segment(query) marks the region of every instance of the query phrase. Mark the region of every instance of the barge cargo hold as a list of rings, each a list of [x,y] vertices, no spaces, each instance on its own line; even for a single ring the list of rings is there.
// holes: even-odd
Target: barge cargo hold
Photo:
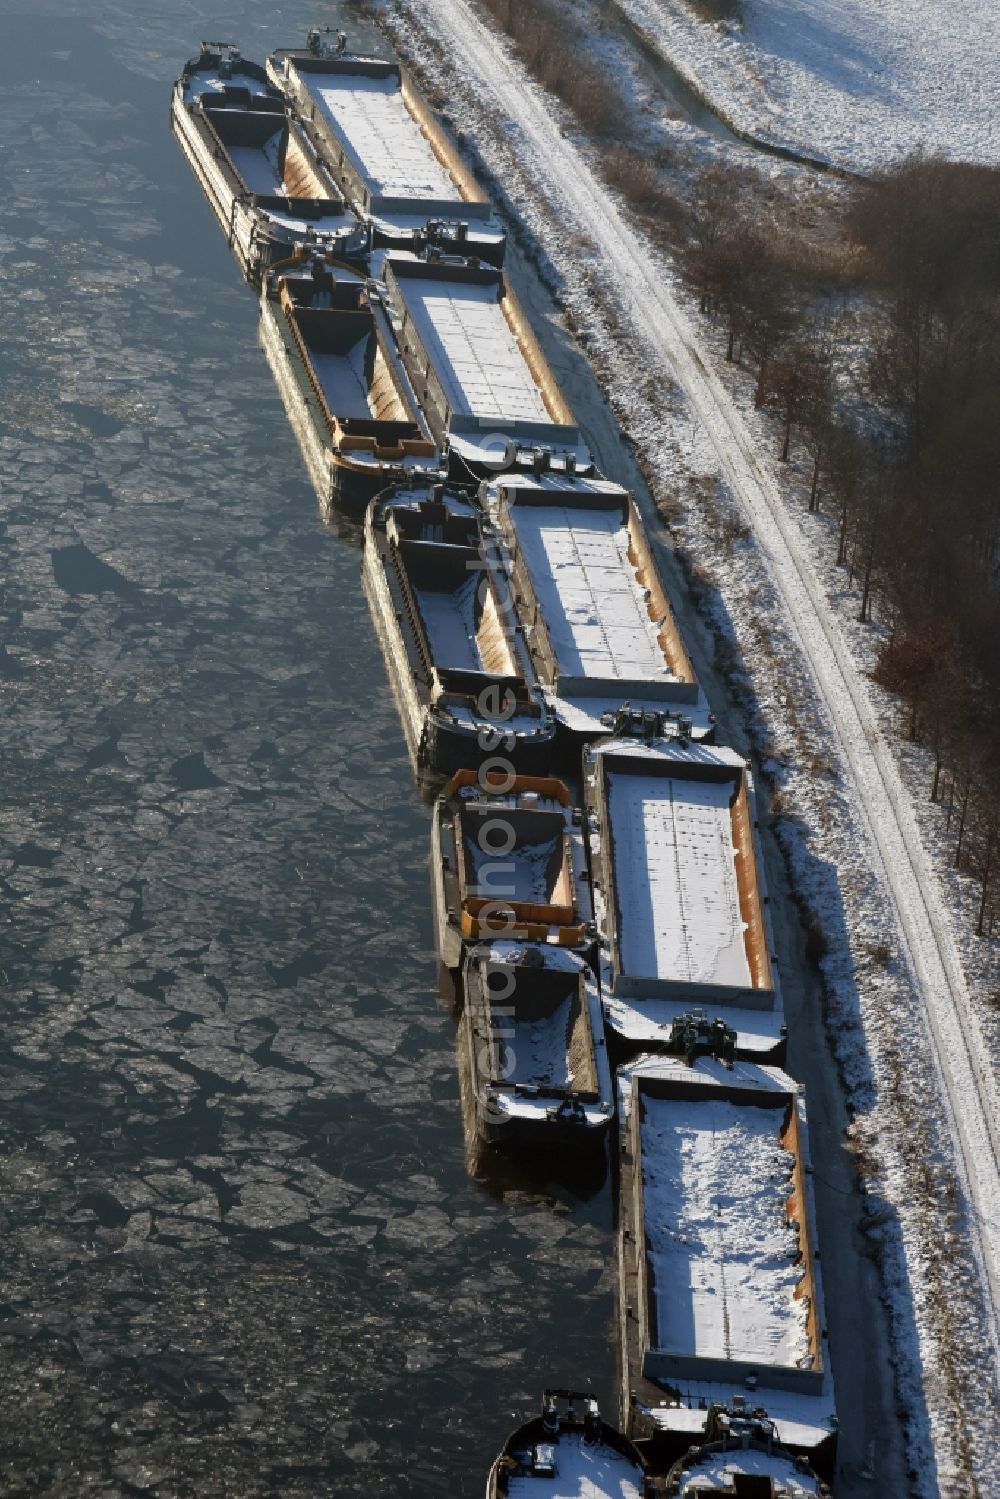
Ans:
[[[397,335],[401,353],[435,438],[448,452],[452,477],[467,484],[505,469],[553,467],[561,471],[588,472],[593,461],[532,329],[501,272],[492,268],[434,257],[389,256],[384,263],[384,280],[397,320]]]
[[[484,1141],[499,1146],[582,1149],[590,1142],[603,1146],[604,1134],[614,1114],[614,1095],[597,980],[588,964],[576,953],[543,945],[500,941],[470,949],[464,962],[462,1030],[477,1132]]]
[[[482,485],[482,499],[508,550],[516,600],[538,673],[560,720],[561,732],[575,745],[608,732],[601,720],[627,702],[635,710],[668,711],[684,722],[693,738],[712,739],[715,725],[685,649],[638,510],[625,489],[601,478],[506,474]]]
[[[785,1044],[784,1019],[761,859],[752,781],[746,763],[731,749],[674,740],[610,739],[588,748],[583,759],[586,824],[606,1021],[620,1051],[671,1049],[674,1023],[696,1008],[736,1033],[737,1054],[758,1061],[781,1061]]]
[[[370,229],[373,247],[422,252],[430,245],[454,254],[473,256],[498,266],[503,262],[506,236],[489,201],[409,75],[394,61],[334,54],[320,43],[314,50],[281,49],[267,63],[268,78],[284,93],[318,150],[327,157],[347,201]]]
[[[739,1061],[730,1069],[714,1058],[701,1058],[692,1064],[664,1057],[643,1059],[619,1073],[619,1277],[623,1421],[632,1438],[654,1443],[661,1459],[674,1461],[705,1434],[708,1408],[748,1400],[771,1420],[780,1444],[827,1473],[835,1455],[836,1418],[824,1325],[804,1103],[798,1086],[781,1071]]]
[[[560,1390],[545,1390],[540,1415],[513,1432],[491,1469],[485,1499],[559,1499],[642,1499],[646,1493],[643,1460],[634,1444],[601,1419],[596,1401],[591,1396]]]
[[[505,582],[493,565],[491,544],[483,535],[478,508],[464,495],[437,485],[391,490],[372,503],[366,518],[363,576],[371,611],[394,690],[415,772],[447,776],[459,769],[477,769],[484,760],[500,751],[520,773],[542,773],[550,767],[556,724],[537,683],[525,641],[511,609]]]
[[[261,342],[324,509],[336,506],[361,514],[374,495],[400,479],[435,479],[439,470],[438,452],[398,356],[389,319],[364,279],[352,269],[318,255],[307,258],[299,256],[268,271],[261,303]]]
[[[247,278],[258,283],[268,264],[287,258],[297,243],[307,241],[335,252],[341,260],[359,259],[368,252],[368,232],[346,205],[324,160],[288,115],[282,94],[269,83],[264,68],[242,58],[236,48],[228,44],[204,43],[200,55],[186,65],[174,88],[171,106],[172,128]]]
[[[558,779],[518,776],[483,767],[479,772],[459,771],[436,802],[432,826],[432,886],[437,953],[443,968],[457,976],[467,945],[498,940],[544,943],[579,950],[592,949],[594,938],[580,811],[572,806],[568,788]]]

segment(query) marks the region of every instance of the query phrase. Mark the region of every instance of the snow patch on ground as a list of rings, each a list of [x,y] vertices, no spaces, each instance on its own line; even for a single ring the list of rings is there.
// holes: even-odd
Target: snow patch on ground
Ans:
[[[614,0],[614,4],[738,130],[817,155],[851,171],[872,172],[919,149],[959,159],[1000,162],[1000,50],[997,45],[997,9],[993,0],[878,0],[745,0],[743,26],[700,21],[686,0]]]

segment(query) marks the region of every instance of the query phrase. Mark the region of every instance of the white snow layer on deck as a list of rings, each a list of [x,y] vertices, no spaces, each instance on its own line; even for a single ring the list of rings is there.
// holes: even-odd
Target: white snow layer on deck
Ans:
[[[695,1102],[646,1096],[643,1102],[642,1159],[646,1248],[654,1283],[658,1347],[676,1354],[800,1367],[809,1357],[806,1298],[795,1300],[794,1293],[803,1272],[795,1263],[799,1238],[784,1209],[791,1190],[792,1155],[779,1144],[780,1111],[719,1100]]]
[[[343,75],[334,83],[326,83],[303,72],[304,82],[347,146],[373,196],[460,201],[460,192],[405,105],[398,82],[394,77],[377,78]]]
[[[636,572],[628,557],[629,537],[618,512],[516,504],[510,509],[519,545],[534,586],[562,676],[627,679],[671,678]]]
[[[609,808],[615,882],[619,914],[619,959],[623,973],[635,977],[750,988],[753,983],[745,942],[745,924],[741,917],[730,804],[733,784],[610,772]]]
[[[478,285],[447,281],[410,279],[403,286],[406,305],[443,386],[452,413],[502,421],[523,420],[547,423],[551,420],[539,388],[501,309],[495,284]]]
[[[760,1480],[773,1480],[777,1487],[775,1491],[783,1499],[805,1499],[818,1493],[817,1480],[796,1470],[791,1462],[773,1454],[750,1450],[725,1453],[714,1453],[693,1464],[685,1471],[677,1499],[700,1499],[706,1494],[733,1495],[735,1475],[754,1475]]]
[[[184,88],[184,98],[193,102],[203,94],[223,94],[227,88],[247,89],[251,95],[263,96],[274,93],[267,83],[251,75],[238,70],[230,78],[224,79],[220,73],[212,71],[194,72],[187,79]]]
[[[602,1001],[606,1022],[614,1032],[634,1043],[651,1048],[662,1045],[669,1039],[674,1021],[690,1013],[692,1006],[690,994],[675,998],[623,998],[605,992]],[[705,1007],[710,1020],[720,1019],[736,1033],[738,1047],[742,1053],[764,1057],[778,1046],[784,1021],[783,1009],[764,1009],[711,1002]]]
[[[226,148],[233,163],[248,191],[265,196],[281,195],[285,192],[283,178],[279,167],[280,149],[285,130],[284,122],[279,119],[274,134],[260,146],[240,146],[228,145]]]
[[[472,888],[497,899],[544,905],[558,899],[560,878],[563,868],[562,833],[556,833],[542,841],[516,846],[509,855],[498,857],[496,853],[481,848],[474,838],[467,837],[465,845]]]
[[[641,1477],[632,1464],[605,1445],[590,1446],[584,1443],[582,1437],[564,1435],[554,1447],[557,1474],[554,1479],[545,1477],[514,1477],[510,1479],[508,1491],[511,1499],[535,1499],[538,1495],[548,1499],[641,1499]]]
[[[576,998],[572,993],[556,1006],[549,1015],[530,1020],[519,1019],[516,1015],[503,1015],[496,1022],[499,1035],[505,1042],[506,1059],[511,1068],[506,1081],[520,1085],[554,1088],[571,1088],[577,1080],[571,1070],[569,1055],[570,1028],[574,1017]]]
[[[323,354],[310,350],[310,360],[331,412],[336,417],[370,419],[373,415],[369,400],[369,384],[366,374],[366,355],[368,338],[364,335],[345,354],[337,355]]]
[[[470,575],[457,590],[433,589],[417,586],[415,590],[420,613],[427,635],[433,661],[440,669],[484,670],[476,636],[475,621],[475,601],[479,578]]]

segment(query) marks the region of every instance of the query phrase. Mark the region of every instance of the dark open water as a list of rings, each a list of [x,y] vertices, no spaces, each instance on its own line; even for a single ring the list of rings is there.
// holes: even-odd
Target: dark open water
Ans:
[[[4,653],[0,657],[0,863],[4,908],[0,1033],[0,1491],[6,1495],[400,1495],[481,1495],[492,1452],[545,1382],[593,1382],[609,1408],[613,1402],[610,1210],[606,1188],[592,1197],[548,1183],[475,1183],[466,1174],[451,1021],[436,995],[427,897],[427,814],[416,795],[358,579],[358,545],[323,527],[256,340],[256,306],[168,129],[169,84],[201,36],[234,36],[253,57],[299,37],[315,10],[244,0],[206,16],[191,0],[156,7],[112,0],[0,4],[0,530]]]

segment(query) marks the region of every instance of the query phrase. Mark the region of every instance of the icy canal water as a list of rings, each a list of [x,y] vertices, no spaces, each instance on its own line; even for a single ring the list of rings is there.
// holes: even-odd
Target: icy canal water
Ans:
[[[2,494],[2,874],[0,1429],[4,1493],[58,1495],[398,1495],[480,1495],[498,1442],[548,1382],[593,1384],[613,1404],[609,1193],[543,1181],[473,1181],[465,1168],[452,1021],[436,996],[427,886],[428,817],[415,793],[359,582],[357,538],[324,529],[256,340],[255,304],[168,129],[169,84],[202,35],[238,38],[250,56],[299,38],[314,11],[287,5],[278,31],[263,0],[203,12],[188,0],[154,8],[104,0],[7,0],[0,30],[0,265],[3,281],[0,447]]]

